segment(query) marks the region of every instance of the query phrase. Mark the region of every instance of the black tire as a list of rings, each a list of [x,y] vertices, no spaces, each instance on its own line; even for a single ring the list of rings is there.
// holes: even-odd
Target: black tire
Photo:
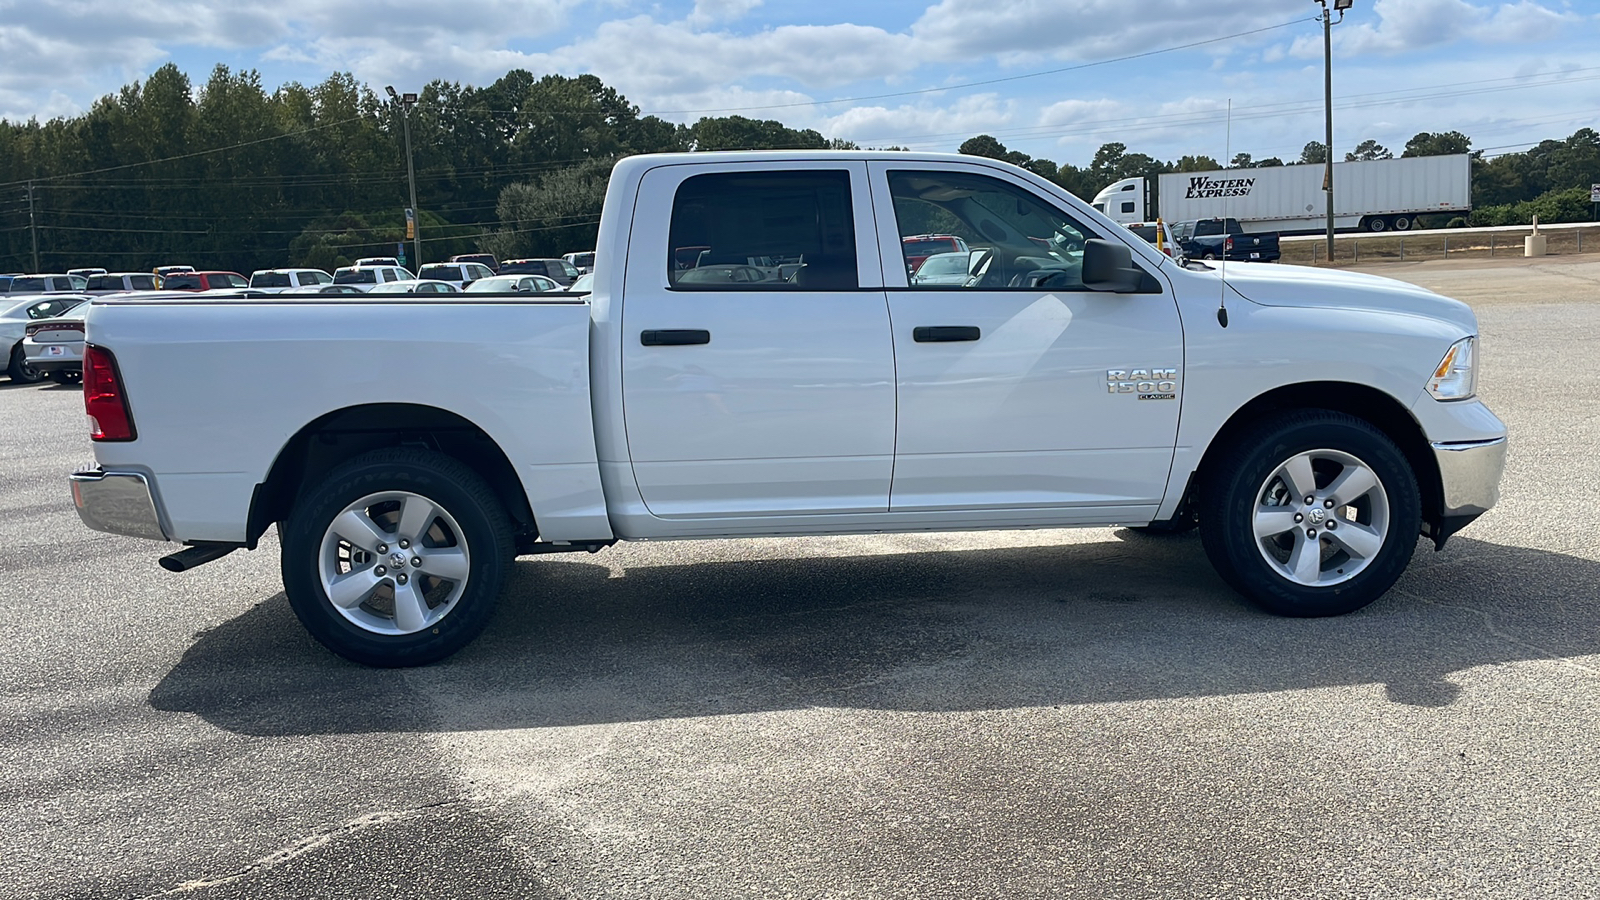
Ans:
[[[1393,220],[1393,227],[1395,231],[1402,232],[1410,230],[1414,221],[1408,216],[1395,216]]]
[[[1217,254],[1213,251],[1207,250],[1202,254],[1202,259],[1207,260],[1213,260],[1217,259]]]
[[[9,376],[14,383],[25,384],[34,384],[45,378],[45,373],[28,364],[23,348],[20,342],[13,347],[10,355],[8,371]]]
[[[1378,216],[1368,218],[1366,225],[1368,231],[1374,233],[1381,233],[1387,231],[1389,227],[1389,222],[1385,217]]]
[[[1420,498],[1416,478],[1402,451],[1385,435],[1366,421],[1347,414],[1323,410],[1304,410],[1266,420],[1236,436],[1202,477],[1200,531],[1206,554],[1222,578],[1257,606],[1275,614],[1296,617],[1339,616],[1362,608],[1381,597],[1399,579],[1415,550],[1420,523]],[[1258,491],[1290,457],[1318,450],[1336,451],[1358,458],[1376,477],[1387,500],[1388,530],[1379,549],[1356,574],[1334,585],[1314,586],[1294,581],[1266,561],[1267,544],[1258,545],[1254,527]],[[1318,490],[1325,486],[1325,473],[1318,472]],[[1324,533],[1317,546],[1327,543]],[[1325,559],[1324,566],[1338,564]]]
[[[281,573],[291,607],[312,636],[335,653],[356,662],[381,668],[425,665],[447,657],[471,642],[486,627],[515,556],[512,524],[490,487],[464,464],[450,457],[429,451],[397,448],[369,452],[334,469],[319,483],[301,492],[290,518],[279,526],[282,536]],[[374,493],[405,492],[426,498],[458,523],[460,534],[451,537],[467,551],[470,564],[460,594],[442,617],[423,630],[407,634],[384,634],[359,626],[333,605],[324,586],[320,567],[324,538],[336,517],[351,505]]]

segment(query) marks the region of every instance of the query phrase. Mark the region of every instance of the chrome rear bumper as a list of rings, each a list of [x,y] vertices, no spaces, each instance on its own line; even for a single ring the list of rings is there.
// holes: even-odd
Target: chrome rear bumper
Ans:
[[[75,508],[84,524],[94,530],[161,541],[170,540],[163,530],[148,481],[145,476],[135,473],[109,473],[96,469],[74,473],[69,477]]]

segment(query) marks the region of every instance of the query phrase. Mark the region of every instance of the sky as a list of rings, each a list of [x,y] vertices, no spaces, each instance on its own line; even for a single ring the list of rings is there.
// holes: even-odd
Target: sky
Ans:
[[[1028,155],[1085,166],[1099,146],[1112,140],[1165,160],[1200,153],[1224,161],[1239,152],[1294,160],[1306,142],[1323,139],[1323,47],[1316,0],[903,0],[662,0],[0,0],[0,119],[78,115],[98,98],[172,61],[200,85],[215,65],[258,70],[268,90],[290,81],[313,84],[340,70],[378,89],[415,90],[434,78],[484,86],[514,68],[567,75],[595,74],[647,113],[682,123],[715,114],[770,118],[869,146],[951,151],[970,136],[986,132]],[[1371,137],[1397,153],[1420,131],[1461,131],[1492,156],[1600,122],[1600,0],[1358,0],[1333,31],[1336,156]]]

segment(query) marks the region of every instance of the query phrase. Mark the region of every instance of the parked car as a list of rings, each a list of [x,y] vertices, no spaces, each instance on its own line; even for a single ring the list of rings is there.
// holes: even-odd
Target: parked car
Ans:
[[[287,268],[283,269],[259,270],[253,272],[249,280],[249,288],[276,293],[292,288],[327,285],[332,283],[332,275],[319,269],[299,268]]]
[[[953,252],[967,252],[969,248],[967,242],[960,237],[946,234],[923,234],[902,237],[902,252],[909,272],[914,273],[923,260],[934,254]]]
[[[1225,582],[1268,612],[1299,617],[1347,614],[1379,598],[1403,575],[1421,534],[1438,546],[1497,503],[1507,444],[1505,427],[1477,397],[1478,322],[1466,304],[1377,276],[1297,267],[1181,265],[1039,175],[992,159],[929,154],[794,151],[628,157],[614,167],[597,241],[608,291],[592,303],[532,296],[452,305],[383,300],[274,310],[274,326],[201,296],[181,305],[133,298],[90,309],[85,399],[98,466],[71,475],[73,501],[88,527],[188,545],[166,560],[177,571],[256,544],[276,522],[287,602],[314,637],[335,652],[370,665],[418,665],[448,656],[484,629],[517,554],[599,550],[615,541],[1122,525],[1161,529],[1196,523],[1201,547]],[[981,254],[962,290],[919,289],[903,266],[873,264],[932,217]],[[804,259],[794,276],[732,287],[684,282],[674,249],[705,244],[707,260]],[[1336,378],[1302,354],[1270,347],[1338,347]]]
[[[285,289],[277,293],[284,294],[360,294],[367,293],[358,286],[347,284],[328,284],[326,285],[311,285]]]
[[[372,294],[451,294],[460,293],[461,289],[454,283],[433,279],[418,279],[414,280],[389,282],[373,286],[367,293]]]
[[[32,384],[43,378],[43,373],[29,365],[22,342],[26,336],[26,326],[32,323],[61,316],[89,299],[86,294],[64,294],[52,296],[32,296],[8,298],[7,304],[0,306],[0,348],[5,348],[9,375],[13,382]]]
[[[578,278],[580,274],[574,266],[562,259],[547,258],[549,259],[522,259],[508,260],[501,263],[500,274],[536,274],[551,278],[563,286],[569,285]]]
[[[106,274],[107,270],[103,268],[93,267],[81,268],[69,269],[67,274],[87,278],[93,276]]]
[[[565,289],[570,293],[591,293],[594,279],[594,273],[590,272],[581,276]]]
[[[780,277],[776,274],[755,266],[736,264],[712,264],[700,266],[677,273],[674,279],[674,284],[723,285],[735,285],[777,281]]]
[[[924,258],[910,276],[910,284],[915,285],[964,285],[972,276],[972,268],[981,258],[981,253],[970,251],[957,251],[935,254]]]
[[[402,265],[397,257],[370,257],[358,259],[353,265],[358,268],[363,267],[380,267],[385,266],[390,267],[401,268]]]
[[[492,277],[495,273],[482,263],[470,262],[431,263],[421,267],[418,272],[418,279],[450,282],[460,287],[464,287],[482,278]]]
[[[6,273],[0,275],[0,294],[9,293],[12,280],[21,273]]]
[[[59,274],[27,274],[14,276],[11,281],[9,293],[13,295],[55,293],[74,293],[84,291],[88,281],[84,277],[61,273]]]
[[[153,273],[164,278],[172,274],[189,273],[196,271],[193,266],[183,265],[170,265],[166,266],[159,266],[153,269]]]
[[[499,263],[495,256],[489,253],[471,253],[469,254],[460,254],[450,257],[449,262],[454,263],[475,263],[483,265],[490,269],[493,273],[499,274]]]
[[[1184,256],[1191,259],[1273,262],[1280,258],[1279,235],[1271,232],[1245,233],[1237,219],[1211,218],[1179,222],[1171,227]]]
[[[1159,249],[1169,257],[1182,257],[1182,251],[1171,230],[1165,223],[1159,222],[1141,222],[1125,223],[1125,227]]]
[[[124,273],[107,273],[88,277],[84,293],[99,295],[135,291],[161,290],[162,279],[153,273],[137,272]]]
[[[518,292],[532,292],[539,293],[560,292],[564,289],[556,282],[544,276],[534,275],[498,275],[474,281],[464,289],[469,293]]]
[[[562,259],[572,266],[581,274],[588,274],[593,271],[595,256],[594,251],[586,251],[582,252],[572,252],[563,255]]]
[[[248,280],[238,273],[225,271],[196,272],[176,273],[163,277],[161,290],[170,291],[191,291],[196,292],[220,290],[241,290],[250,287]]]
[[[81,380],[83,352],[85,341],[85,317],[90,307],[89,303],[81,303],[61,315],[28,324],[25,329],[25,337],[22,344],[27,366],[61,384],[69,384]]]
[[[338,285],[347,285],[369,292],[373,286],[392,282],[416,280],[416,276],[408,270],[402,267],[387,265],[380,265],[356,266],[338,268],[333,274],[333,284]]]

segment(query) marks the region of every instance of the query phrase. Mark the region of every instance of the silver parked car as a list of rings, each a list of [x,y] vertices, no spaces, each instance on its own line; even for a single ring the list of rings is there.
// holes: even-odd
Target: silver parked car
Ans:
[[[461,292],[460,288],[451,282],[428,279],[416,279],[384,283],[371,288],[367,293],[372,294],[455,294]]]

